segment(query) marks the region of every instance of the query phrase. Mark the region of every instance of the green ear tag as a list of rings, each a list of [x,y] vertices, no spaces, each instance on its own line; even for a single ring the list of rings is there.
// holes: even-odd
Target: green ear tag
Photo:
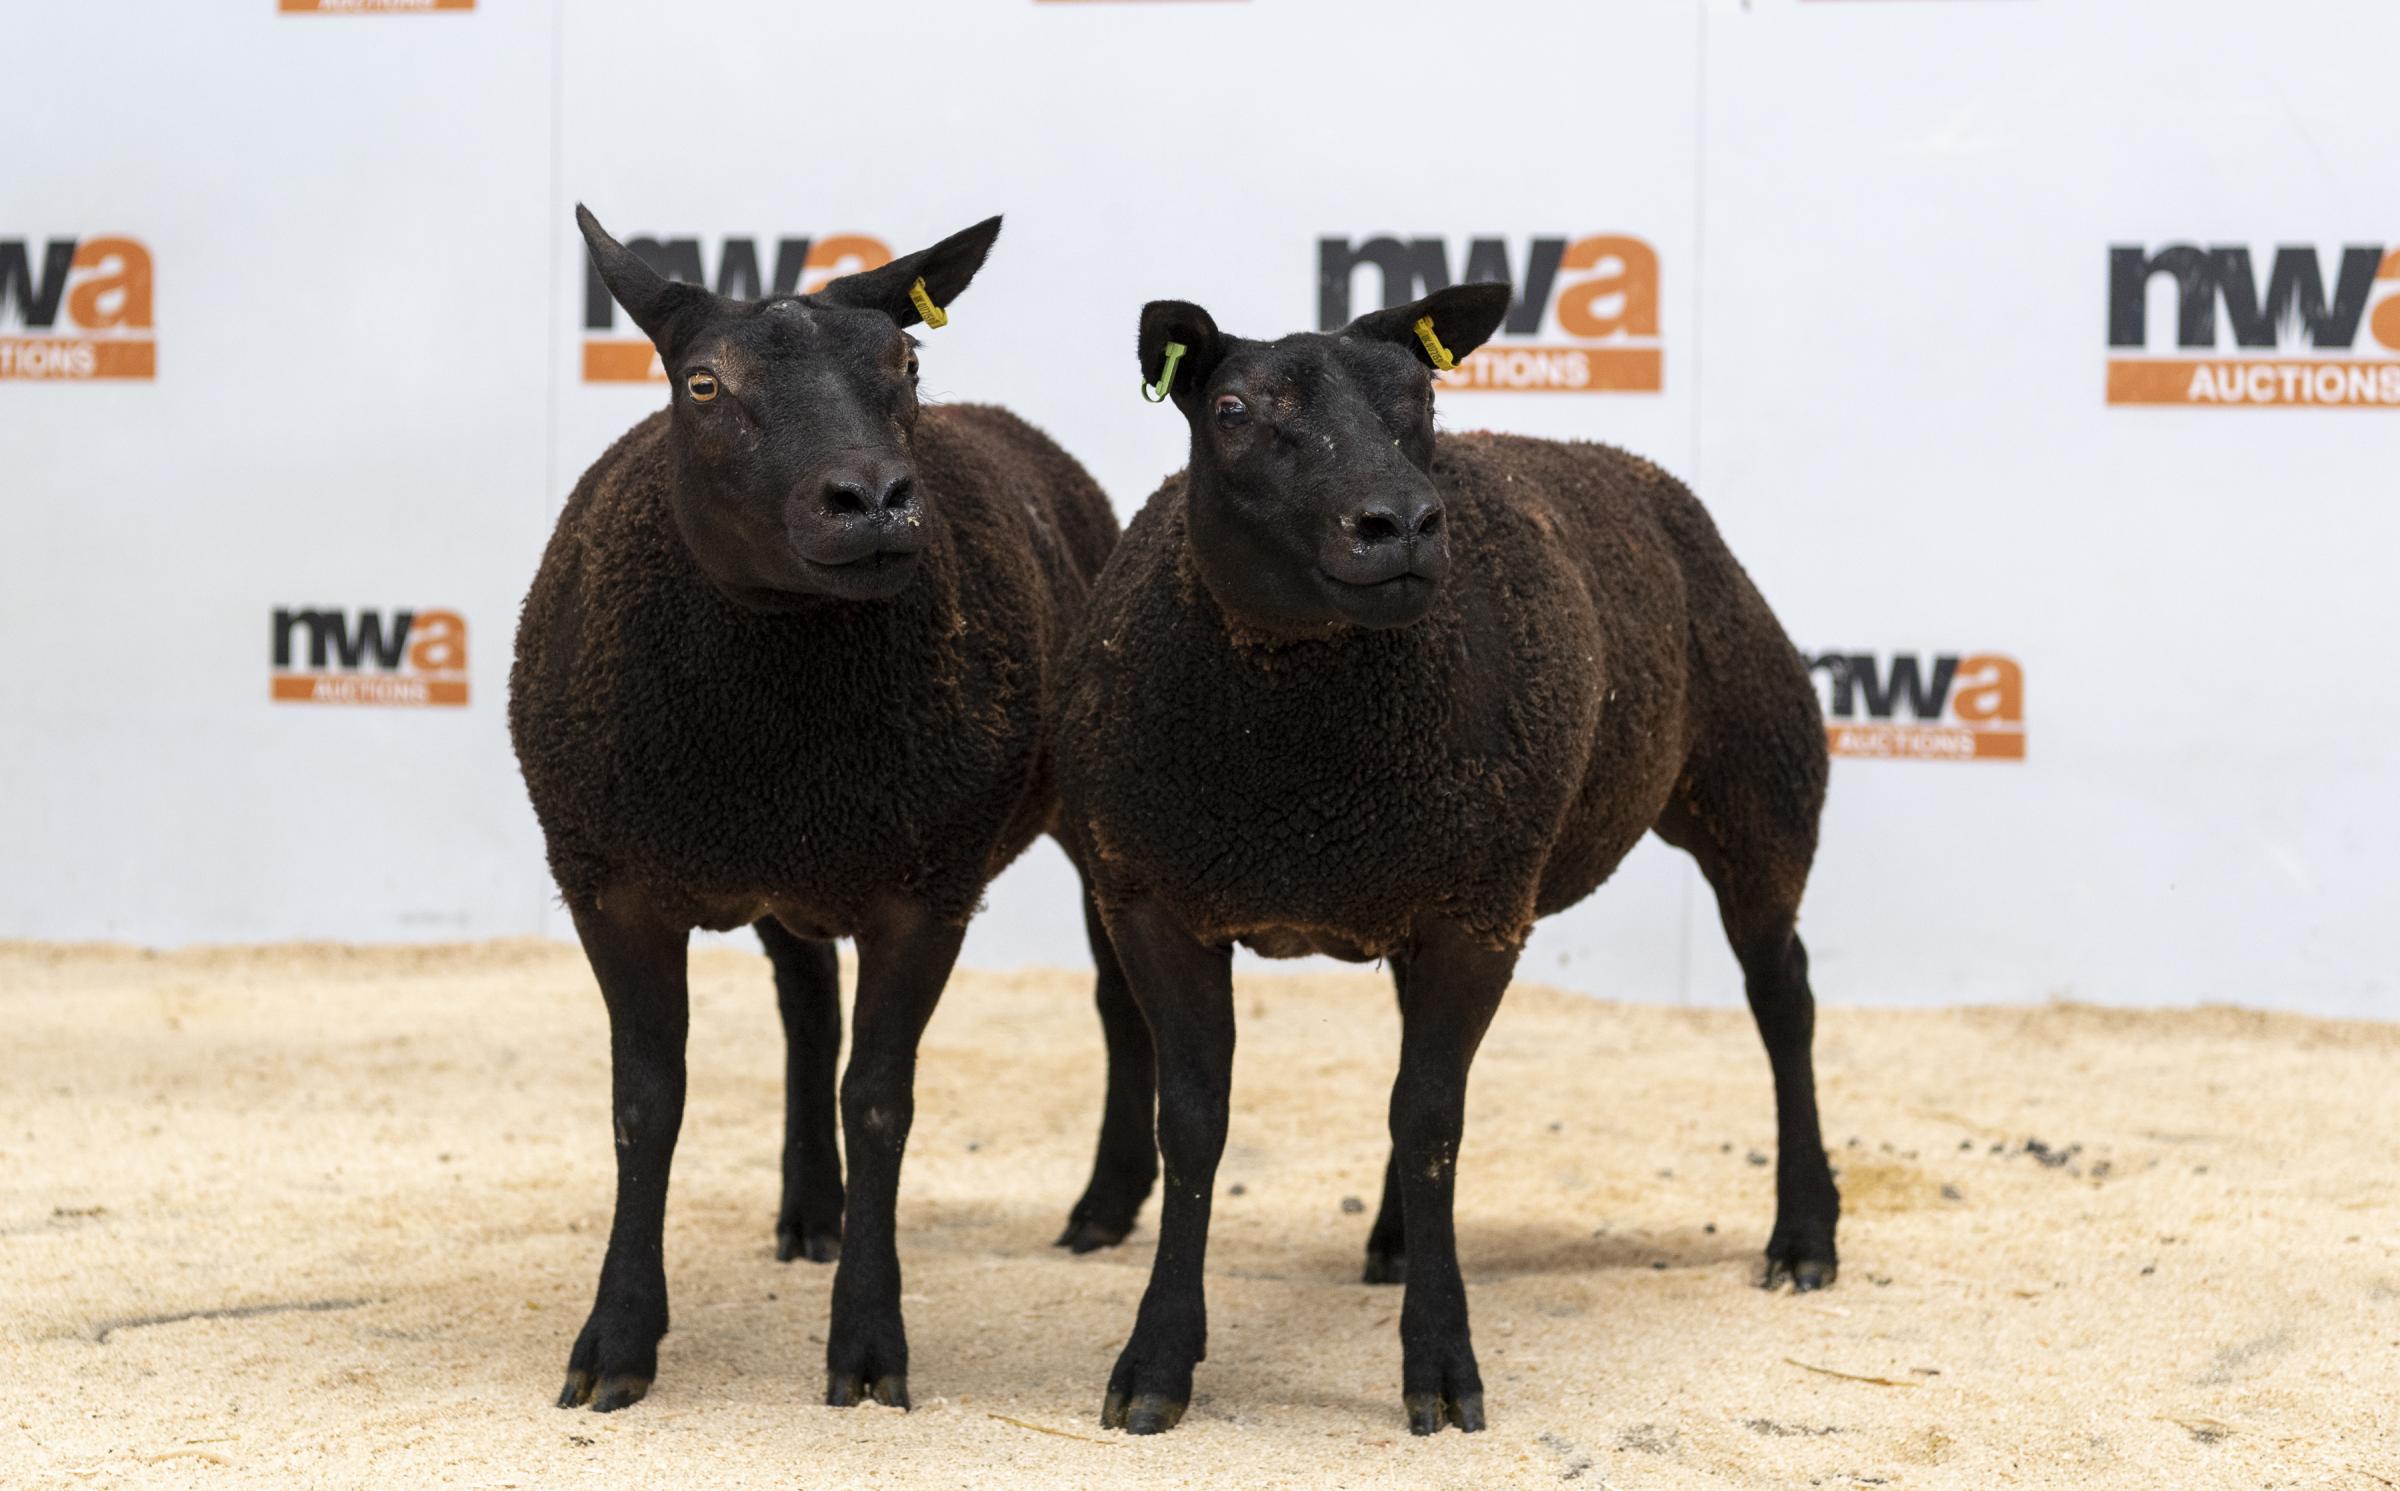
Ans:
[[[1143,396],[1147,401],[1155,403],[1164,402],[1168,397],[1179,361],[1187,353],[1187,348],[1179,342],[1169,341],[1165,347],[1165,356],[1161,378],[1155,386],[1145,383],[1142,387]]]

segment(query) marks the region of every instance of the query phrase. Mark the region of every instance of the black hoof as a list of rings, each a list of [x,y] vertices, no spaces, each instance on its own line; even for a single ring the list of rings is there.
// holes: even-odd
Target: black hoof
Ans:
[[[1130,1219],[1121,1224],[1093,1219],[1072,1218],[1053,1246],[1064,1247],[1077,1255],[1119,1245],[1133,1228]]]
[[[905,1329],[895,1307],[890,1312],[845,1305],[842,1289],[843,1274],[837,1274],[827,1350],[827,1405],[846,1408],[870,1401],[904,1409],[911,1407],[906,1384],[909,1361]]]
[[[1449,1394],[1427,1392],[1403,1395],[1412,1434],[1423,1436],[1438,1432],[1446,1425],[1453,1425],[1466,1433],[1481,1432],[1485,1426],[1482,1392],[1478,1389]]]
[[[651,1378],[620,1374],[597,1377],[587,1371],[570,1368],[557,1402],[559,1408],[590,1407],[593,1411],[605,1413],[629,1406],[645,1397],[651,1385]]]
[[[830,1372],[826,1400],[829,1407],[852,1407],[868,1401],[908,1411],[910,1404],[905,1375],[886,1374],[876,1377],[871,1383],[860,1373]]]
[[[1205,1327],[1148,1331],[1137,1326],[1136,1336],[1121,1353],[1110,1377],[1101,1417],[1102,1427],[1143,1435],[1162,1433],[1175,1427],[1182,1419],[1191,1398],[1194,1366],[1205,1356]]]
[[[1401,1285],[1406,1283],[1407,1261],[1405,1251],[1380,1249],[1371,1245],[1368,1250],[1363,1273],[1363,1282],[1372,1285]]]
[[[1153,1392],[1138,1393],[1129,1399],[1123,1394],[1112,1390],[1105,1399],[1101,1422],[1102,1428],[1123,1430],[1129,1434],[1144,1435],[1163,1433],[1176,1427],[1186,1412],[1188,1401]]]
[[[1412,1342],[1403,1337],[1403,1403],[1413,1435],[1438,1433],[1446,1425],[1454,1425],[1464,1432],[1479,1432],[1484,1428],[1483,1389],[1477,1362],[1462,1319],[1453,1328],[1432,1340]]]
[[[571,1351],[567,1373],[556,1404],[559,1408],[589,1407],[598,1412],[611,1412],[639,1401],[647,1394],[657,1374],[657,1343],[665,1331],[665,1306],[657,1304],[597,1308],[583,1327]]]
[[[1795,1293],[1806,1293],[1829,1287],[1835,1282],[1838,1270],[1836,1261],[1831,1258],[1809,1258],[1785,1259],[1770,1255],[1759,1282],[1762,1289],[1773,1291],[1788,1283]]]
[[[1825,1195],[1779,1201],[1775,1224],[1765,1249],[1765,1264],[1757,1282],[1771,1292],[1788,1283],[1797,1294],[1831,1287],[1837,1276],[1836,1229],[1840,1203],[1828,1189]]]
[[[839,1260],[841,1246],[839,1230],[831,1232],[815,1231],[801,1232],[779,1228],[777,1234],[777,1258],[780,1263],[802,1258],[815,1263],[831,1263]]]

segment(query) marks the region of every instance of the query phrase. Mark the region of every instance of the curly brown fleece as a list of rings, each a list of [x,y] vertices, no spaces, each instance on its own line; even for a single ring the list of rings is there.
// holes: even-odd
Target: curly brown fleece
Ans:
[[[1269,953],[1338,949],[1372,957],[1404,950],[1419,914],[1452,918],[1494,946],[1520,943],[1534,920],[1587,896],[1654,825],[1748,846],[1744,859],[1797,894],[1812,855],[1827,766],[1820,710],[1803,662],[1689,490],[1650,463],[1608,446],[1474,433],[1441,438],[1431,472],[1448,510],[1454,565],[1435,610],[1416,625],[1286,643],[1231,628],[1197,576],[1188,547],[1185,476],[1171,477],[1136,516],[1094,589],[1085,623],[1069,644],[1059,750],[1061,795],[1104,906],[1157,894],[1205,941],[1247,940]]]
[[[726,601],[697,571],[668,511],[667,414],[640,423],[591,467],[568,500],[524,607],[511,679],[510,728],[559,886],[572,904],[616,886],[639,885],[709,926],[756,914],[721,909],[786,897],[825,917],[824,934],[845,935],[877,891],[905,886],[953,924],[970,917],[987,882],[1049,825],[1056,808],[1049,751],[1055,699],[1053,660],[1118,532],[1104,495],[1078,464],[1038,430],[998,407],[962,405],[927,409],[912,436],[916,476],[940,522],[917,577],[889,601],[825,603],[794,615],[757,614]]]

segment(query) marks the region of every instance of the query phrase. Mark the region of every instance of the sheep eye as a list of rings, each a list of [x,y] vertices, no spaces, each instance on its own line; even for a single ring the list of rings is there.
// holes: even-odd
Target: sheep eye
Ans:
[[[917,354],[911,350],[907,357],[905,367],[905,375],[912,381],[917,380],[919,373],[919,360]]]
[[[718,393],[718,381],[711,373],[695,372],[687,375],[686,384],[687,395],[695,402],[704,403],[714,400]]]
[[[1221,427],[1234,428],[1246,423],[1249,418],[1249,410],[1245,402],[1237,396],[1228,394],[1218,398],[1214,406],[1217,420]]]

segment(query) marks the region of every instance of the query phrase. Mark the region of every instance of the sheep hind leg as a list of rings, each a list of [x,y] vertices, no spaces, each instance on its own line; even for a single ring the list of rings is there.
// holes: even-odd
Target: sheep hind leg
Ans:
[[[1838,1274],[1835,1238],[1840,1208],[1820,1129],[1812,1059],[1814,1004],[1804,944],[1796,931],[1797,911],[1814,845],[1813,814],[1806,831],[1777,836],[1758,827],[1775,819],[1770,813],[1714,813],[1697,795],[1682,794],[1656,828],[1662,838],[1693,855],[1716,894],[1723,928],[1744,974],[1747,1000],[1768,1055],[1777,1108],[1777,1214],[1759,1283],[1770,1291],[1788,1282],[1797,1293],[1830,1286]]]
[[[609,1015],[617,1186],[613,1219],[594,1306],[572,1349],[558,1407],[610,1412],[641,1400],[656,1377],[658,1341],[669,1328],[662,1237],[669,1174],[686,1095],[685,1041],[688,1028],[687,928],[658,917],[630,897],[611,896],[607,905],[570,905],[578,932],[602,992]]]
[[[1084,916],[1096,969],[1095,998],[1107,1052],[1107,1091],[1092,1176],[1056,1244],[1079,1254],[1118,1244],[1130,1233],[1159,1173],[1155,1125],[1155,1058],[1149,1028],[1135,1000],[1099,912],[1087,889]]]
[[[1362,1280],[1368,1284],[1404,1285],[1407,1278],[1407,1258],[1402,1191],[1396,1150],[1387,1161],[1381,1201],[1366,1246],[1366,1257]],[[1405,959],[1396,956],[1389,961],[1396,991],[1404,1019],[1407,1001],[1407,965]]]
[[[837,1065],[841,1034],[838,957],[832,942],[798,937],[770,915],[754,925],[773,967],[780,1015],[786,1038],[786,1127],[782,1163],[782,1194],[775,1226],[778,1261],[832,1262],[839,1258],[844,1201],[841,1162],[836,1140]]]

